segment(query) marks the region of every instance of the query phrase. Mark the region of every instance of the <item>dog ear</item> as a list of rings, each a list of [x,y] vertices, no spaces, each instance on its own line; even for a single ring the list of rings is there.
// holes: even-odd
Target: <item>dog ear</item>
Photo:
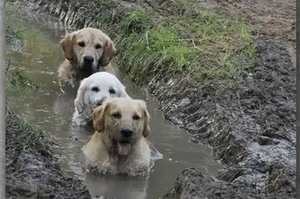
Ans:
[[[103,54],[100,59],[99,61],[100,61],[101,66],[107,66],[109,63],[111,59],[112,59],[116,52],[116,49],[114,44],[111,40],[110,38],[107,38],[104,45],[103,50],[104,50]]]
[[[144,109],[144,118],[145,116],[144,125],[143,136],[146,137],[150,134],[150,128],[149,123],[150,117],[148,112],[147,109]]]
[[[81,114],[83,112],[84,108],[84,97],[86,90],[87,92],[87,87],[85,85],[85,81],[87,80],[83,79],[80,83],[80,86],[77,92],[77,95],[75,100],[74,101],[74,105],[79,114]]]
[[[104,129],[105,118],[105,114],[108,109],[110,105],[110,103],[105,103],[107,104],[104,104],[95,108],[92,114],[93,124],[94,129],[99,132],[102,132]]]
[[[124,86],[121,86],[123,87],[119,90],[121,90],[118,97],[125,98],[130,98],[130,97],[127,93]]]
[[[118,97],[125,98],[130,98],[130,97],[125,90],[121,90],[120,96]]]
[[[141,107],[143,111],[144,122],[143,133],[142,133],[144,137],[147,137],[150,133],[150,128],[149,124],[150,116],[148,112],[147,107],[145,102],[141,100],[137,100]]]
[[[72,60],[74,56],[73,47],[73,43],[75,35],[70,33],[71,34],[66,35],[60,42],[60,45],[63,51],[65,56],[68,60]]]

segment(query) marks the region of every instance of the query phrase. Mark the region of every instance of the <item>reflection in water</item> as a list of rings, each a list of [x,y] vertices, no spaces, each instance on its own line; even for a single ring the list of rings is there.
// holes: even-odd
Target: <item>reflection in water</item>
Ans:
[[[81,149],[86,144],[93,132],[92,127],[82,128],[72,126],[71,121],[74,110],[74,100],[76,96],[76,90],[71,90],[62,95],[57,82],[57,70],[59,65],[63,60],[63,54],[59,48],[59,39],[65,34],[64,30],[54,29],[59,27],[59,22],[46,17],[46,18],[25,12],[19,9],[7,6],[7,22],[12,28],[26,30],[20,33],[25,44],[22,53],[18,52],[8,51],[7,55],[13,65],[22,67],[30,76],[30,80],[36,84],[41,84],[42,91],[29,91],[25,90],[12,96],[8,104],[10,108],[28,122],[38,129],[44,130],[51,139],[60,145],[61,161],[61,166],[67,175],[76,176],[85,181],[92,195],[101,195],[105,196],[116,195],[114,197],[123,199],[128,196],[129,199],[154,198],[158,198],[164,195],[167,191],[173,187],[177,176],[183,169],[193,166],[202,169],[204,175],[214,175],[222,167],[211,157],[211,150],[207,147],[189,142],[190,138],[187,134],[176,127],[165,121],[161,113],[158,109],[159,105],[156,100],[148,96],[122,74],[117,74],[121,82],[125,84],[127,93],[133,98],[138,99],[142,99],[146,101],[151,118],[150,123],[151,132],[149,138],[157,150],[163,154],[164,159],[156,161],[149,178],[146,180],[115,176],[101,176],[94,174],[87,173],[85,180],[84,163],[84,158]],[[46,24],[43,20],[47,20]]]
[[[86,184],[89,188],[90,193],[92,197],[98,196],[102,195],[109,198],[132,199],[142,199],[146,198],[147,179],[146,178],[132,177],[105,175],[101,175],[93,173],[88,172],[86,175],[85,180]]]

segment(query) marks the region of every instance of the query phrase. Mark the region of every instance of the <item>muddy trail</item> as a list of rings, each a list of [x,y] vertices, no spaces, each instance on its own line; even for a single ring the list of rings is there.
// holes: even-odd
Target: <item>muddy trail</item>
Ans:
[[[234,13],[248,21],[251,25],[252,32],[258,35],[256,39],[256,54],[254,66],[230,79],[214,78],[191,84],[188,78],[180,78],[165,74],[163,70],[155,75],[151,73],[143,85],[149,92],[155,95],[160,102],[160,108],[166,118],[181,128],[186,130],[192,135],[194,142],[204,143],[212,147],[215,156],[225,165],[225,169],[218,173],[217,179],[213,180],[204,176],[202,171],[197,168],[186,169],[177,177],[174,188],[163,198],[296,198],[296,121],[295,117],[296,107],[295,31],[295,14],[296,6],[295,2],[265,1],[258,2],[254,1],[219,1],[193,2],[191,6],[185,7],[183,3],[178,4],[167,1],[113,1],[102,14],[97,9],[91,10],[81,0],[64,2],[39,0],[18,1],[27,4],[36,11],[47,12],[61,19],[65,24],[78,28],[93,25],[97,27],[103,25],[107,28],[117,26],[125,14],[137,9],[149,9],[162,16],[169,16],[185,13],[192,13],[198,9],[208,9],[220,13]],[[93,1],[95,8],[100,5]]]

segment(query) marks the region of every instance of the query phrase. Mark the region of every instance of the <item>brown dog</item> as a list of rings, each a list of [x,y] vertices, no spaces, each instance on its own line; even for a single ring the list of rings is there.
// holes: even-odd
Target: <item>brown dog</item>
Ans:
[[[83,149],[86,159],[87,168],[97,168],[101,173],[110,172],[116,174],[138,175],[147,173],[149,169],[151,152],[148,142],[145,138],[149,135],[150,131],[149,124],[149,115],[144,101],[140,100],[135,100],[128,98],[113,98],[95,109],[92,115],[93,117],[93,125],[96,131],[88,143]]]
[[[73,87],[79,83],[81,79],[88,77],[95,72],[104,71],[114,74],[113,68],[110,62],[116,52],[114,44],[108,36],[100,30],[93,28],[85,28],[73,32],[67,35],[61,40],[60,44],[66,58],[60,66],[58,71],[60,80],[61,86],[65,86],[66,83],[70,84]]]

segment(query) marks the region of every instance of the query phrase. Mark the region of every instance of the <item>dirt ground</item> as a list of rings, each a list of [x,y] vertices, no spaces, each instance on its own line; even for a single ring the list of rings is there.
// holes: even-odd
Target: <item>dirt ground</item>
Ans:
[[[14,199],[25,198],[48,198],[65,199],[69,198],[72,199],[76,198],[87,199],[91,198],[86,188],[79,179],[72,178],[68,178],[64,176],[57,162],[57,159],[53,157],[52,150],[53,143],[49,141],[39,132],[35,130],[29,125],[25,123],[12,112],[8,111],[6,118],[6,198]]]
[[[174,189],[165,195],[163,199],[181,198],[296,198],[296,98],[295,35],[296,2],[289,0],[284,2],[275,0],[253,1],[237,1],[233,0],[201,2],[201,6],[209,5],[215,12],[236,14],[246,19],[252,26],[253,32],[258,33],[257,44],[257,54],[254,67],[232,79],[208,79],[192,85],[184,78],[179,79],[167,77],[163,73],[149,78],[149,83],[146,87],[148,91],[156,96],[161,103],[161,109],[166,118],[175,124],[191,133],[195,142],[200,142],[211,146],[216,157],[225,165],[225,169],[219,172],[216,180],[206,179],[197,168],[185,169],[177,178]],[[163,15],[167,15],[173,12],[185,12],[176,7],[169,6],[167,1],[146,1],[122,1],[114,11],[113,19],[118,19],[118,15],[122,15],[126,7],[131,9],[137,5],[155,10]],[[68,7],[62,6],[61,10],[57,9],[42,0],[35,4],[43,11],[47,11],[58,17],[64,12],[73,19],[69,22],[77,27],[94,22],[88,14],[85,20],[69,13]],[[74,6],[78,5],[81,1],[74,1]],[[81,16],[88,11],[80,10]]]
[[[248,1],[242,0],[237,1],[231,0],[224,1],[216,0],[220,7],[223,12],[234,12],[246,18],[246,20],[254,24],[260,29],[261,33],[271,36],[281,36],[286,39],[290,40],[291,42],[295,42],[296,38],[296,2],[291,0],[282,1],[276,0],[270,0],[258,1],[252,0]],[[296,43],[293,43],[294,48]]]
[[[260,41],[259,45],[260,53],[257,60],[255,69],[252,74],[244,74],[231,82],[217,81],[207,81],[196,88],[190,88],[183,82],[172,82],[172,85],[181,85],[176,88],[183,93],[175,97],[171,95],[158,97],[163,101],[169,101],[162,106],[167,119],[192,133],[195,141],[206,143],[212,146],[215,154],[228,168],[219,173],[218,179],[233,183],[238,186],[253,187],[253,191],[260,190],[260,193],[266,197],[283,198],[295,198],[296,145],[295,114],[296,109],[295,96],[295,71],[289,58],[289,54],[281,47],[268,41]],[[153,91],[158,89],[154,82],[150,87]],[[161,91],[170,89],[167,84]],[[265,59],[270,61],[262,63]]]

